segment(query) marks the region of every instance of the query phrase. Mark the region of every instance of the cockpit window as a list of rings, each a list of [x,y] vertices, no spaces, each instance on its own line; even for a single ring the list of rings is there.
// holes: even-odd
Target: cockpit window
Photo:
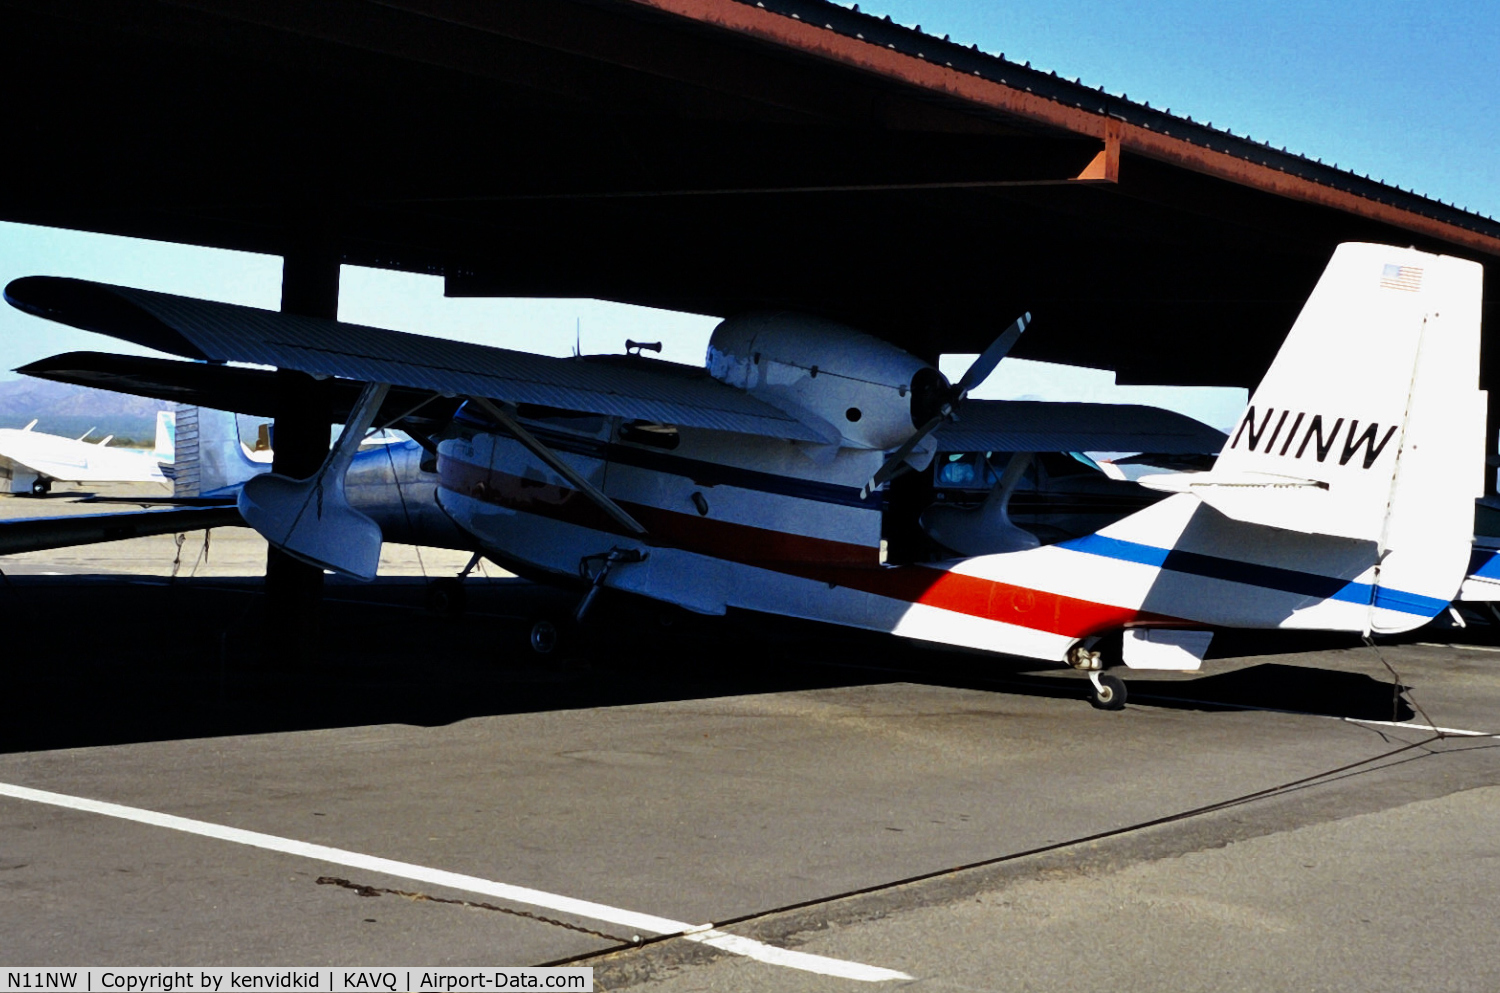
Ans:
[[[973,452],[969,453],[939,453],[935,462],[934,485],[940,489],[965,489],[988,490],[998,482],[1010,455],[1006,453]]]

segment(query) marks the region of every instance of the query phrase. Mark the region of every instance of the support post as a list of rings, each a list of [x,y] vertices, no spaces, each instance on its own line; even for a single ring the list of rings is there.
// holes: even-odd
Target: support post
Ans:
[[[307,374],[291,370],[277,370],[273,471],[296,479],[316,474],[328,453],[331,428],[330,406],[323,386]],[[324,577],[322,569],[297,560],[274,548],[268,548],[265,591],[271,616],[281,630],[291,635],[304,658],[315,655],[320,633],[319,616]],[[325,242],[311,239],[297,242],[284,256],[281,312],[311,317],[337,319],[340,256]]]
[[[1480,359],[1480,387],[1487,391],[1487,411],[1484,448],[1486,459],[1484,493],[1486,497],[1497,497],[1497,451],[1500,447],[1500,299],[1485,301],[1482,309]],[[1500,279],[1500,267],[1486,266],[1487,283],[1490,277]]]

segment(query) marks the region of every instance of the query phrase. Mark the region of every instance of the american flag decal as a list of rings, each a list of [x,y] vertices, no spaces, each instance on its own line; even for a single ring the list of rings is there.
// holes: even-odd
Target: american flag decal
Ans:
[[[1419,267],[1403,266],[1392,264],[1386,264],[1383,269],[1379,285],[1384,288],[1412,292],[1420,291],[1423,270]]]

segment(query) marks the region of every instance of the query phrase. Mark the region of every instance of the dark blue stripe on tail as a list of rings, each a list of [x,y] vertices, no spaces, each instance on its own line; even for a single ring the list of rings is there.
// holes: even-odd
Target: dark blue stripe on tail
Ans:
[[[1178,573],[1222,580],[1316,598],[1368,604],[1373,592],[1375,605],[1382,608],[1431,618],[1448,606],[1448,601],[1385,588],[1372,589],[1371,585],[1316,574],[1245,562],[1176,549],[1164,549],[1094,534],[1062,543],[1060,547],[1087,554],[1152,566]]]

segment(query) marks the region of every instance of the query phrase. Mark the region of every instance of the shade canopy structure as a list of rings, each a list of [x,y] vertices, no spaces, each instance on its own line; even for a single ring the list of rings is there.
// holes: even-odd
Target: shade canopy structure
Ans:
[[[1015,355],[1118,370],[1122,382],[1254,385],[1338,243],[1353,240],[1409,245],[1495,264],[1500,260],[1500,223],[1011,61],[819,0],[225,0],[0,0],[0,84],[10,96],[0,168],[0,219],[275,254],[318,253],[334,261],[443,275],[450,295],[585,296],[719,315],[754,309],[800,310],[854,325],[923,355],[980,350],[1016,312],[1036,315]]]

